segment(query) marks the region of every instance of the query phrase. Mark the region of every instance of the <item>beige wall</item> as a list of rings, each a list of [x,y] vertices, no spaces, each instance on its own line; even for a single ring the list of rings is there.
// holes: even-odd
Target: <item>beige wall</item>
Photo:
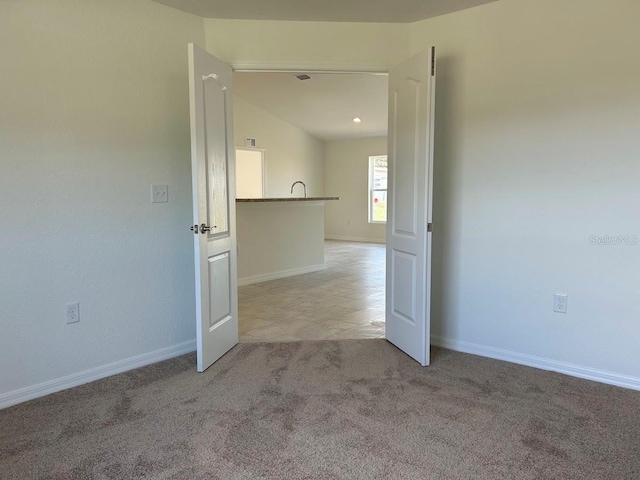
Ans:
[[[295,68],[320,69],[347,69],[384,71],[409,55],[409,46],[410,30],[406,24],[391,24],[272,21],[230,20],[205,19],[206,44],[208,51],[237,68],[249,68],[253,67],[277,69]]]
[[[302,130],[267,112],[235,95],[234,100],[234,127],[235,145],[243,146],[245,137],[256,138],[256,147],[266,149],[265,163],[266,177],[266,197],[290,197],[291,185],[299,179],[307,185],[307,196],[323,196],[324,190],[323,155],[324,147],[323,142]],[[302,187],[297,185],[293,196],[302,196]]]
[[[187,57],[187,42],[204,43],[203,20],[145,0],[79,1],[0,1],[0,106],[0,329],[0,406],[30,395],[41,395],[60,384],[81,383],[109,371],[193,349],[195,334],[194,280],[192,236],[188,230],[192,215]],[[151,204],[150,185],[169,184],[169,204]],[[65,325],[65,302],[80,301],[80,324]]]
[[[369,224],[368,219],[368,168],[369,156],[387,154],[387,137],[372,137],[360,139],[330,142],[325,143],[324,169],[325,177],[325,193],[329,196],[340,196],[340,201],[327,202],[325,209],[325,234],[326,238],[384,243],[386,232],[384,224]]]
[[[411,25],[413,53],[433,43],[438,49],[435,162],[433,332],[454,347],[504,356],[517,361],[529,361],[554,368],[566,361],[573,373],[597,376],[640,388],[640,357],[637,353],[640,334],[640,245],[593,246],[592,236],[640,235],[639,216],[640,145],[637,132],[640,124],[640,66],[636,45],[640,44],[640,3],[623,0],[503,0],[480,7]],[[569,294],[567,315],[552,313],[553,293]]]

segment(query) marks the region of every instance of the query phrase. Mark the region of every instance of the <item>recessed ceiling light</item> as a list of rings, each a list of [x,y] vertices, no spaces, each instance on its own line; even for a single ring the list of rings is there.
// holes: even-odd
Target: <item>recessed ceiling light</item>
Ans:
[[[353,122],[356,123],[361,123],[362,120],[358,117],[354,117],[356,118],[353,118]]]

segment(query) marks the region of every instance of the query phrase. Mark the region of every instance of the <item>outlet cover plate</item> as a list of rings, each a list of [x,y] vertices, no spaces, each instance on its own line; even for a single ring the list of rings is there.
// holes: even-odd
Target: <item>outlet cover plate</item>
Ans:
[[[78,323],[80,321],[79,314],[79,302],[66,303],[66,324]]]
[[[567,313],[567,304],[568,298],[566,294],[555,294],[554,297],[554,302],[553,311],[557,313]]]

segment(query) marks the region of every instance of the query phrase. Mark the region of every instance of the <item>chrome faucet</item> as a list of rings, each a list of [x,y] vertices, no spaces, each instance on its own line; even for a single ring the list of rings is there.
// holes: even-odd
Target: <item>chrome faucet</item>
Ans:
[[[302,185],[304,189],[304,198],[306,198],[307,197],[306,186],[304,182],[300,181],[297,181],[293,183],[291,189],[291,194],[293,194],[293,191],[296,184],[302,184]]]

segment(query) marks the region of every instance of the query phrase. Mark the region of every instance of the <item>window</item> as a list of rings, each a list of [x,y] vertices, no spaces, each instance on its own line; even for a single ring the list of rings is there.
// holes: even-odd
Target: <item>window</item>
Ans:
[[[387,213],[387,155],[369,156],[369,223],[386,223]]]

